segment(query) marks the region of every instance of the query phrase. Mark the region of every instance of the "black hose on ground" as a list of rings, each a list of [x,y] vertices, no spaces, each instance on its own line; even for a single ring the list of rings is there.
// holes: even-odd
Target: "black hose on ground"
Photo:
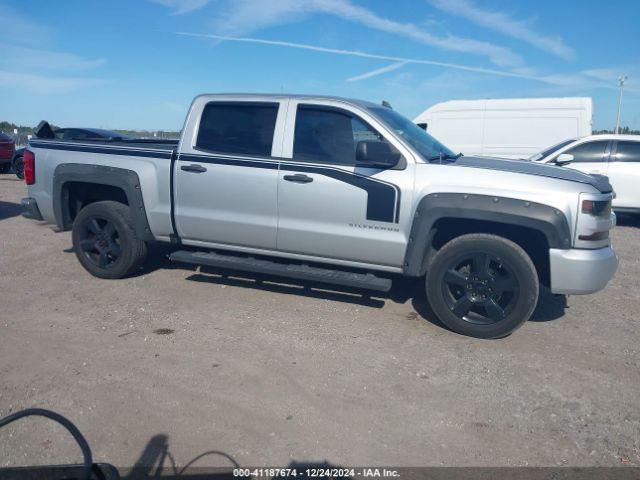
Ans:
[[[89,480],[92,468],[92,454],[88,443],[82,434],[72,422],[63,416],[50,410],[35,408],[30,408],[12,414],[0,419],[0,428],[1,428],[17,420],[30,416],[40,416],[48,418],[58,423],[68,430],[79,445],[83,455],[83,468],[81,478],[83,480]]]

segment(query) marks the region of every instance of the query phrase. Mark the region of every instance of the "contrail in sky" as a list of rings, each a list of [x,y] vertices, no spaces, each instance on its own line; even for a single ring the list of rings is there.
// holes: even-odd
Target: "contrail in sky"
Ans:
[[[405,64],[414,64],[429,65],[497,76],[518,78],[538,81],[546,83],[555,84],[552,79],[541,76],[530,75],[507,71],[437,61],[413,58],[409,58],[386,55],[374,54],[360,51],[328,48],[314,45],[297,43],[284,41],[272,40],[248,37],[239,37],[211,34],[206,34],[183,32],[174,32],[179,35],[245,43],[250,43],[283,47],[307,50],[346,56],[351,56],[392,61],[396,63]]]

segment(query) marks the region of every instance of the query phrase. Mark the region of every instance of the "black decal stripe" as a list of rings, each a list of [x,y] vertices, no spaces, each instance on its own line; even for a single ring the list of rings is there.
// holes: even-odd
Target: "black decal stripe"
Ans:
[[[32,142],[28,145],[37,148],[93,153],[129,156],[136,156],[152,158],[157,158],[170,159],[172,154],[172,150],[161,150],[139,149],[112,147],[107,147],[95,145],[80,145],[65,143]]]
[[[277,159],[255,159],[244,157],[233,157],[210,155],[186,154],[179,154],[178,161],[186,161],[264,169],[306,172],[323,175],[360,188],[367,192],[367,209],[366,220],[394,223],[399,223],[400,191],[396,185],[380,180],[333,167],[281,162]],[[174,150],[162,150],[129,148],[125,147],[31,141],[30,146],[37,148],[116,155],[154,158],[171,159]]]
[[[279,164],[281,170],[314,173],[322,175],[353,185],[366,191],[368,195],[366,216],[367,220],[395,223],[399,223],[400,190],[394,185],[386,182],[350,172],[338,168],[286,162],[280,162],[276,159],[270,160],[260,160],[249,158],[234,158],[211,155],[185,154],[180,154],[179,160],[186,161],[269,169],[277,169]]]
[[[226,165],[246,167],[266,169],[278,169],[278,161],[243,159],[228,157],[222,157],[206,155],[180,154],[178,160],[183,161],[197,162],[204,163]]]
[[[364,190],[367,192],[367,207],[366,220],[394,223],[398,223],[399,219],[396,213],[396,202],[399,206],[400,200],[400,193],[396,186],[391,184],[353,173],[345,170],[308,165],[281,163],[280,170],[313,173],[320,174],[355,186]]]
[[[599,175],[587,174],[578,170],[569,168],[560,168],[555,165],[532,161],[486,157],[463,156],[448,165],[464,167],[487,169],[507,172],[540,176],[577,182],[591,185],[596,188],[602,193],[608,193],[613,190],[606,176]]]
[[[322,170],[330,170],[337,171],[341,173],[358,177],[364,181],[382,184],[393,189],[395,193],[394,200],[395,207],[393,219],[387,221],[394,223],[399,223],[401,192],[398,186],[394,184],[377,178],[339,169],[332,167],[316,166]],[[308,164],[304,164],[301,166],[309,166]],[[323,174],[324,172],[320,171],[317,173]],[[352,183],[344,180],[347,183]],[[373,218],[366,218],[373,220]]]

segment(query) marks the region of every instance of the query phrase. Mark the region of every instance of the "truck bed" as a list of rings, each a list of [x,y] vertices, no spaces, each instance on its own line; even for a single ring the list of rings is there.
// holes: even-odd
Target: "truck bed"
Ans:
[[[158,240],[168,239],[174,231],[171,218],[172,204],[172,176],[171,171],[179,140],[145,139],[123,140],[70,140],[31,138],[28,148],[35,154],[36,182],[31,187],[32,196],[37,199],[40,213],[44,220],[58,225],[62,229],[67,227],[61,209],[57,214],[53,199],[59,199],[64,175],[70,182],[82,182],[87,175],[97,175],[96,169],[102,169],[100,173],[108,176],[110,167],[121,169],[121,178],[115,180],[124,180],[124,184],[119,184],[129,199],[134,197],[143,189],[148,193],[143,203],[149,230]],[[139,184],[139,189],[131,192],[125,188]],[[89,166],[95,167],[88,170]]]

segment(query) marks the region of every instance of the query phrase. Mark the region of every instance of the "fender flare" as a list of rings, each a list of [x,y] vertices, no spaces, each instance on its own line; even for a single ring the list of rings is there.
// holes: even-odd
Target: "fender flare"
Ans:
[[[531,228],[541,232],[546,238],[550,248],[566,249],[571,247],[571,235],[568,221],[564,213],[553,207],[543,204],[505,197],[458,193],[434,193],[423,197],[416,208],[403,267],[404,274],[408,276],[422,276],[426,271],[426,258],[435,233],[434,224],[441,218],[480,220]]]
[[[53,207],[56,223],[59,229],[63,231],[70,230],[72,225],[71,216],[69,210],[69,204],[68,191],[63,187],[70,182],[78,182],[117,187],[124,191],[130,208],[134,223],[134,227],[138,236],[145,241],[153,241],[154,238],[149,225],[144,204],[139,178],[136,172],[127,169],[98,165],[66,163],[58,165],[54,170],[53,181]]]

